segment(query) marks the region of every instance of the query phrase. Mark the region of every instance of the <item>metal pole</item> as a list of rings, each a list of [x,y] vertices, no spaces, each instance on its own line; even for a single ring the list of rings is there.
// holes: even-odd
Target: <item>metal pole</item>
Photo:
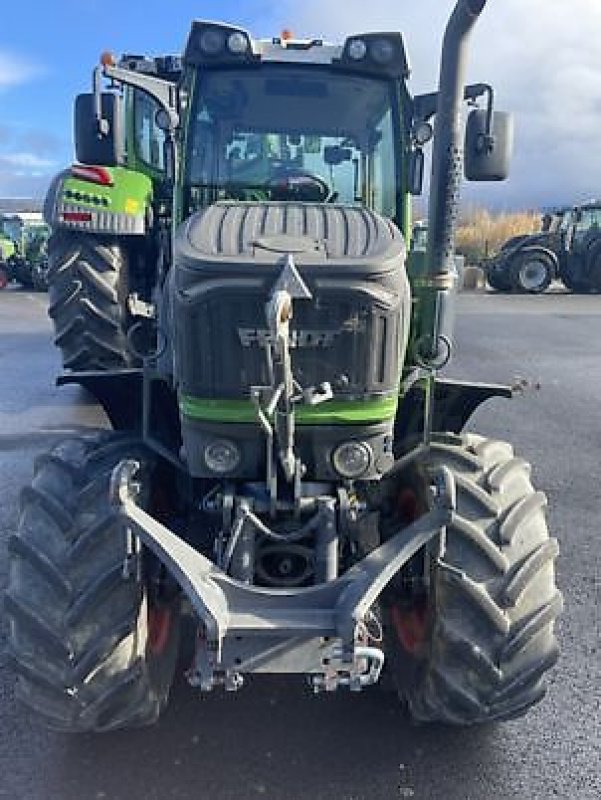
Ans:
[[[424,281],[420,330],[418,341],[419,356],[423,362],[436,361],[439,351],[439,337],[444,327],[443,314],[437,314],[437,309],[442,310],[447,305],[445,296],[452,292],[454,281],[454,245],[460,189],[463,172],[463,137],[461,113],[465,90],[465,80],[470,33],[488,0],[458,0],[446,29],[442,53],[437,111],[436,116],[429,204],[429,235],[427,253],[427,271]]]

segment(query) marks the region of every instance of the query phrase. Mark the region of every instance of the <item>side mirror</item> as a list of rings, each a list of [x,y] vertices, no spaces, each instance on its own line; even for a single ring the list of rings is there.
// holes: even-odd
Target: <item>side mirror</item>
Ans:
[[[421,196],[423,189],[425,167],[425,157],[423,149],[420,147],[414,150],[410,156],[408,178],[408,187],[409,193],[413,196]]]
[[[502,112],[494,112],[492,116],[492,124],[489,132],[488,127],[488,112],[484,110],[474,110],[469,115],[467,124],[465,142],[465,176],[468,181],[502,181],[508,177],[513,147],[514,135],[514,121],[512,115]]]
[[[94,94],[88,93],[76,96],[74,115],[74,133],[76,157],[80,163],[104,166],[117,166],[122,162],[124,145],[123,124],[120,96],[112,93],[102,93],[101,98],[101,107],[102,117],[106,122],[106,133],[101,133],[96,122],[94,104]]]

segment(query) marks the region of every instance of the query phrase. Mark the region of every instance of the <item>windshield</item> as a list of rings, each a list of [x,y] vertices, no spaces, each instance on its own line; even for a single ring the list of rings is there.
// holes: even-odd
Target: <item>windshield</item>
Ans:
[[[579,231],[587,231],[591,229],[598,229],[601,225],[601,208],[589,208],[580,210],[582,211],[576,216],[576,229]]]
[[[391,218],[397,217],[401,137],[396,85],[386,81],[313,68],[307,69],[279,65],[253,69],[206,72],[199,80],[189,129],[185,180],[188,211],[221,199],[332,202],[366,205]]]

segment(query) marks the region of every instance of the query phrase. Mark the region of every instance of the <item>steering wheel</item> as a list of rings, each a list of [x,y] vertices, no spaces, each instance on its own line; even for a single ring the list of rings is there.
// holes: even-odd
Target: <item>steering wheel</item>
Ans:
[[[277,201],[326,202],[330,202],[333,194],[329,185],[326,180],[319,176],[299,169],[284,170],[269,179],[265,185],[271,194],[271,199]]]

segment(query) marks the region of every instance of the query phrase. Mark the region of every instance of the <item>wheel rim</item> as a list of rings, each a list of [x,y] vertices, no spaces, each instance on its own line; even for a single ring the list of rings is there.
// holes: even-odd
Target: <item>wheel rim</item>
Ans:
[[[426,642],[429,628],[430,607],[429,598],[425,593],[414,598],[410,606],[407,601],[394,603],[390,609],[391,620],[397,638],[405,651],[411,655],[416,656],[422,652]],[[409,525],[418,518],[422,511],[420,500],[417,494],[413,488],[407,487],[402,489],[397,498],[397,509],[404,523]]]
[[[541,288],[546,283],[548,275],[547,266],[544,261],[538,260],[527,261],[519,272],[519,278],[520,284],[525,290],[530,291]]]
[[[148,651],[154,656],[160,656],[165,650],[169,642],[172,620],[172,615],[170,609],[160,608],[150,608],[148,612]]]
[[[413,608],[405,609],[398,605],[391,607],[391,618],[396,635],[405,651],[412,655],[417,655],[422,652],[427,638],[429,613],[429,605],[427,600],[424,596]]]

